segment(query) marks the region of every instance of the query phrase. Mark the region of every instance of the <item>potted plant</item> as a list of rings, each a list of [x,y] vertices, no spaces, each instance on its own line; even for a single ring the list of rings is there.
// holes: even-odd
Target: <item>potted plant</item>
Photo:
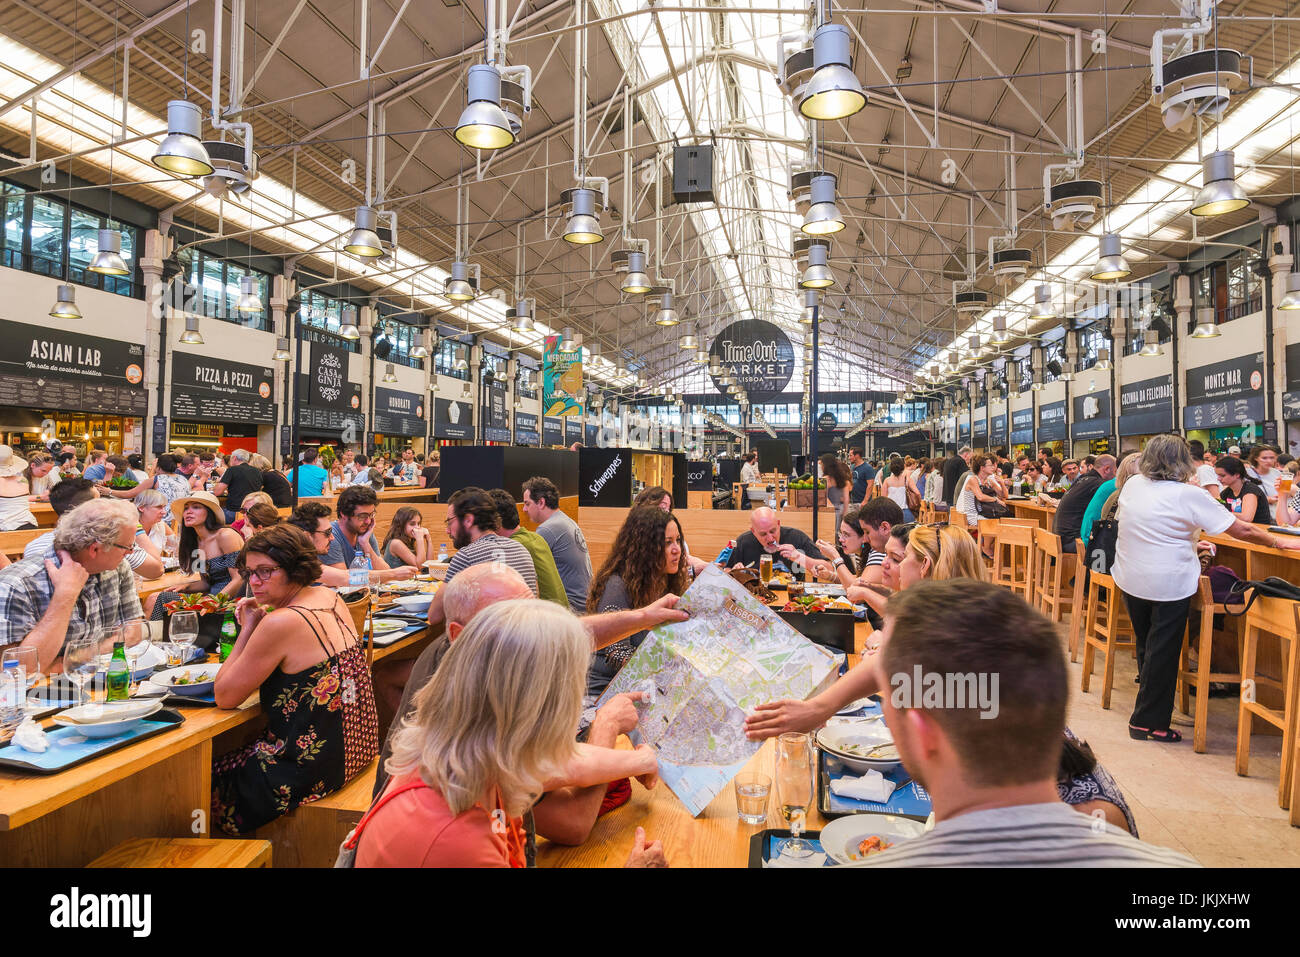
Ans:
[[[227,611],[234,612],[238,601],[222,594],[196,593],[186,593],[173,600],[163,603],[167,616],[163,622],[163,641],[169,641],[171,615],[178,611],[193,611],[198,615],[199,631],[194,646],[207,650],[213,650],[219,646],[222,625]]]

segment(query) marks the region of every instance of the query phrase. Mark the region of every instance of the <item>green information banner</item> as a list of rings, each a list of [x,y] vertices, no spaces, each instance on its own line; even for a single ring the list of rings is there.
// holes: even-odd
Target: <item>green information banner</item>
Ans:
[[[559,347],[561,338],[555,335],[546,337],[543,356],[543,414],[550,416],[583,416],[584,410],[581,399],[583,387],[583,366],[581,349],[563,352]]]

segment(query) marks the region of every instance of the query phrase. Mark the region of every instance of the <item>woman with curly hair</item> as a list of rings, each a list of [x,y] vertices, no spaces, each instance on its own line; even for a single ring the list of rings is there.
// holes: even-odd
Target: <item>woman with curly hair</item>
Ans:
[[[671,513],[655,505],[643,505],[632,509],[612,544],[609,555],[591,582],[587,603],[588,614],[640,608],[670,593],[680,594],[688,584],[687,566],[683,560],[684,536],[679,520]],[[608,646],[593,654],[587,677],[588,700],[597,699],[648,633],[643,631]]]

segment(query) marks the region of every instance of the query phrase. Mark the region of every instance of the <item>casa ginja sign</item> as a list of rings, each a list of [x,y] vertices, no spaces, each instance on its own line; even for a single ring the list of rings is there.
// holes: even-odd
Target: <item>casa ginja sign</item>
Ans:
[[[719,359],[723,374],[729,373],[746,392],[751,400],[760,402],[782,392],[791,379],[794,368],[794,349],[786,333],[770,322],[754,319],[734,321],[718,333],[711,345],[710,355]],[[712,381],[720,393],[725,391],[715,374]]]

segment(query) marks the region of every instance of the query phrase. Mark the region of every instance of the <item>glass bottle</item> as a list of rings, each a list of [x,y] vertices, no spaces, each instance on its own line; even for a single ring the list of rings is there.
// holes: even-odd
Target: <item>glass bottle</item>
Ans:
[[[106,701],[124,701],[129,698],[130,688],[130,670],[125,650],[125,640],[119,636],[114,642],[112,654],[108,665],[106,679]]]

